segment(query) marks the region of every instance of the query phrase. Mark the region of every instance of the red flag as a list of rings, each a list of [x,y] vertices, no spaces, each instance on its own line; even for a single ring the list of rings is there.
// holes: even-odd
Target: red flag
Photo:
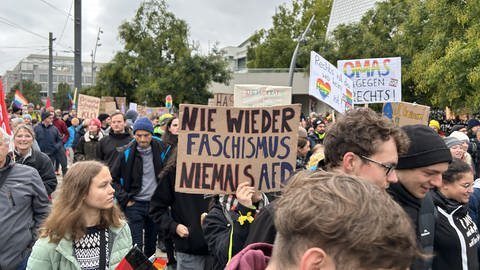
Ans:
[[[7,133],[11,135],[11,130],[10,130],[8,114],[6,107],[2,80],[0,80],[0,127],[2,127]]]
[[[45,108],[47,109],[47,108],[51,107],[51,104],[50,97],[47,97],[46,102]]]

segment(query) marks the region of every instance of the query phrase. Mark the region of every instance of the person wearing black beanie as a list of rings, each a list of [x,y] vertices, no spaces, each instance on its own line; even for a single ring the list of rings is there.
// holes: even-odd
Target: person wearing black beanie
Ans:
[[[450,162],[453,160],[449,149],[442,138],[432,129],[424,125],[410,125],[402,127],[410,140],[410,145],[407,153],[400,156],[398,162],[396,169],[396,173],[398,177],[398,182],[391,184],[388,190],[390,194],[403,208],[412,220],[416,228],[416,234],[418,242],[425,253],[433,255],[433,243],[435,228],[435,211],[433,201],[429,190],[435,187],[439,187],[442,183],[442,173],[446,171]],[[431,269],[432,259],[419,260],[418,258],[410,268],[412,270],[426,270]]]

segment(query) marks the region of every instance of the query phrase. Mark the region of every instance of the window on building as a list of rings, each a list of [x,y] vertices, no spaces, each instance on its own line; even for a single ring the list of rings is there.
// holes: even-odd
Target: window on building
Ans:
[[[48,82],[48,74],[40,74],[40,78],[39,81],[42,82]]]

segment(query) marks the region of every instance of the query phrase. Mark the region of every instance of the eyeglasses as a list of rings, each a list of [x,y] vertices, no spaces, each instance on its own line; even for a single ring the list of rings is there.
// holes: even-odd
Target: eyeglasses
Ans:
[[[386,169],[386,176],[389,176],[393,171],[396,167],[396,165],[391,165],[382,163],[374,160],[365,156],[361,155],[358,156],[363,159],[376,164]]]
[[[465,183],[463,184],[458,184],[461,186],[465,189],[468,189],[473,186],[473,183]]]

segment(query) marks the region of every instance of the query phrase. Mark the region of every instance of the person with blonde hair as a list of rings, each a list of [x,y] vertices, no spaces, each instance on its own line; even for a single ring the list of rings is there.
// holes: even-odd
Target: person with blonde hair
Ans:
[[[39,238],[33,247],[31,255],[28,262],[27,269],[60,269],[64,270],[75,269],[114,269],[132,247],[131,233],[121,211],[114,201],[114,190],[112,186],[112,179],[108,167],[97,161],[85,161],[76,163],[67,172],[54,200],[51,212],[40,230]]]
[[[35,168],[38,172],[45,186],[48,195],[51,195],[55,191],[57,184],[57,180],[53,165],[49,157],[45,154],[33,147],[35,140],[35,133],[30,125],[24,124],[20,124],[14,131],[14,150],[12,154],[15,162]]]
[[[320,171],[315,173],[303,172],[294,175],[285,189],[282,197],[277,200],[275,219],[277,232],[274,244],[262,243],[251,244],[235,256],[227,266],[227,270],[262,269],[272,270],[280,269],[407,269],[416,256],[422,256],[418,250],[413,227],[408,216],[398,204],[382,189],[369,182],[343,174]]]

